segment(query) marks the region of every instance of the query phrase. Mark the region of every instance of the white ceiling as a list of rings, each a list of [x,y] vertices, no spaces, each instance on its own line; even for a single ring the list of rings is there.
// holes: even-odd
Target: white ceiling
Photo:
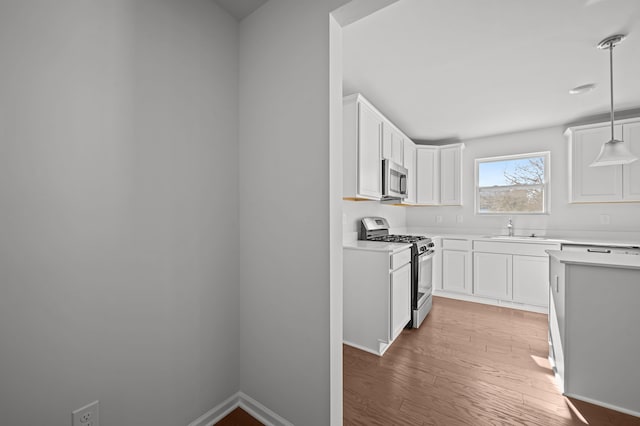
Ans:
[[[239,21],[243,19],[254,11],[268,0],[214,0],[219,5],[225,10]]]
[[[410,137],[416,140],[433,141],[470,138],[565,124],[609,112],[609,53],[594,47],[605,37],[620,32],[629,34],[626,40],[614,49],[614,90],[616,110],[640,108],[640,0],[402,0],[344,29],[344,94],[361,92]],[[597,83],[596,89],[588,94],[568,95],[568,89],[588,83]]]

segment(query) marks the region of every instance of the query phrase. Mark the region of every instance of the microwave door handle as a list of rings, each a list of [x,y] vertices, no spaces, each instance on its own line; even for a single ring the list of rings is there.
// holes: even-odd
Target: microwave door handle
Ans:
[[[406,184],[407,176],[403,174],[404,175],[400,175],[400,193],[402,194],[406,194]]]

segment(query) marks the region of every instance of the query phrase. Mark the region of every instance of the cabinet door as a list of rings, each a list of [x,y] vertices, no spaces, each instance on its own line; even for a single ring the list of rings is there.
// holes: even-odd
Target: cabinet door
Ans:
[[[408,140],[404,140],[404,167],[408,170],[407,183],[407,198],[404,199],[402,203],[405,204],[416,204],[416,198],[416,151],[415,146],[412,141]]]
[[[440,198],[440,191],[439,148],[435,147],[417,147],[416,150],[416,204],[439,204]]]
[[[560,378],[562,383],[564,379],[564,345],[566,345],[565,334],[565,277],[564,264],[561,264],[557,259],[552,258],[550,263],[549,274],[549,314],[548,318],[549,322],[549,332],[551,343],[550,354],[554,362],[556,371]]]
[[[376,112],[363,103],[358,103],[358,121],[359,125],[358,132],[358,192],[360,195],[380,198],[382,195],[382,181],[381,146],[383,119]]]
[[[442,290],[465,293],[470,293],[468,263],[468,252],[452,250],[442,250]]]
[[[442,268],[443,264],[442,259],[442,238],[434,238],[433,241],[435,245],[435,253],[433,259],[433,286],[434,290],[443,290]]]
[[[630,164],[622,166],[623,170],[623,199],[626,201],[640,201],[640,159]],[[640,158],[640,122],[633,123],[628,123],[623,125],[623,139],[632,153],[637,157]]]
[[[570,191],[570,202],[597,202],[620,201],[622,197],[622,166],[588,167],[598,155],[603,144],[610,139],[610,127],[596,127],[598,128],[578,129],[573,131],[571,136],[570,157],[571,164]],[[615,126],[615,132],[616,138],[622,138],[622,126]]]
[[[385,121],[383,125],[382,154],[383,158],[388,159],[400,165],[402,165],[406,168],[404,164],[404,154],[403,150],[404,138],[390,123]]]
[[[512,255],[490,253],[474,252],[474,268],[473,294],[476,295],[504,300],[510,300],[512,294],[511,290],[512,286]]]
[[[547,307],[549,298],[548,289],[549,264],[548,257],[527,256],[513,255],[513,301],[533,305]]]
[[[411,319],[411,264],[406,265],[391,273],[391,285],[390,289],[391,295],[391,339],[395,339],[400,333],[405,326]]]
[[[462,193],[461,189],[462,181],[461,173],[462,147],[458,145],[453,147],[445,147],[440,150],[440,203],[444,205],[462,205]]]
[[[404,145],[405,141],[403,136],[399,133],[394,131],[392,134],[391,157],[392,161],[400,165],[404,165]]]

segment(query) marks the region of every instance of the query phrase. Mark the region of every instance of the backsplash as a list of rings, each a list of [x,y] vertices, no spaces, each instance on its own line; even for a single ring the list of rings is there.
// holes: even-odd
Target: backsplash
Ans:
[[[345,240],[356,240],[361,218],[369,216],[381,216],[388,220],[392,232],[400,232],[395,230],[404,230],[407,226],[407,208],[402,206],[397,206],[384,204],[377,201],[351,201],[343,200],[343,236]]]

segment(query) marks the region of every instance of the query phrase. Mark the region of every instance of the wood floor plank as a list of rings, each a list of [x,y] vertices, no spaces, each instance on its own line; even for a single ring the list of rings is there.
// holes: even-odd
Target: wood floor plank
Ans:
[[[434,297],[433,309],[419,330],[404,330],[382,358],[347,346],[344,347],[344,362],[345,394],[344,405],[345,425],[401,424],[406,425],[530,425],[535,426],[608,425],[640,426],[640,418],[634,417],[601,407],[565,398],[558,390],[548,359],[548,332],[546,315],[449,299]]]
[[[408,426],[423,426],[424,423],[420,416],[412,413],[401,413],[399,407],[396,409],[378,401],[370,399],[363,392],[356,392],[349,389],[344,389],[344,401],[345,405],[349,405],[352,409],[345,411],[343,422],[345,426],[385,426],[389,425]]]
[[[263,426],[263,424],[254,418],[241,408],[237,408],[234,410],[221,420],[215,424],[218,426]]]

